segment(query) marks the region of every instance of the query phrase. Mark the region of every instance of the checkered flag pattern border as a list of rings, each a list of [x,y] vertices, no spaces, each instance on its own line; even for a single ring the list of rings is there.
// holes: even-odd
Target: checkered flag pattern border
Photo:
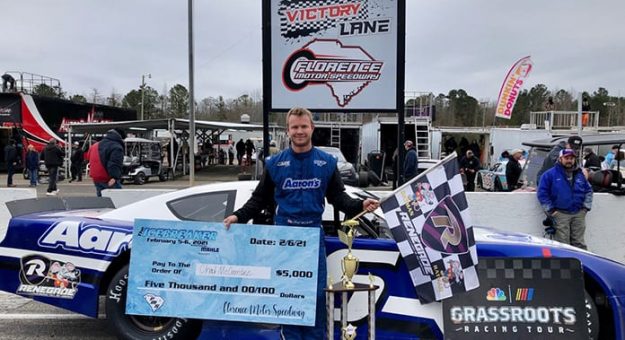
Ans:
[[[409,271],[418,296],[422,303],[437,301],[477,288],[479,284],[476,265],[478,261],[471,220],[455,153],[399,189],[381,204],[386,220]],[[432,227],[432,221],[442,217],[447,227],[436,225]],[[460,232],[453,228],[454,224],[459,227]],[[458,245],[451,247],[450,242]]]
[[[539,258],[518,258],[511,261],[505,258],[483,258],[478,265],[478,271],[484,274],[486,279],[494,279],[498,277],[506,279],[525,279],[529,280],[558,279],[566,280],[573,279],[579,279],[583,274],[580,262],[567,259]]]
[[[336,27],[339,22],[351,20],[363,20],[369,17],[368,4],[369,0],[282,0],[279,5],[280,29],[281,35],[285,38],[298,38],[310,36],[316,33],[321,32]],[[347,4],[350,3],[360,3],[360,7],[357,15],[353,17],[343,17],[339,19],[329,18],[324,18],[320,20],[301,21],[289,22],[286,13],[288,11],[293,11],[311,8],[317,8],[335,5]]]

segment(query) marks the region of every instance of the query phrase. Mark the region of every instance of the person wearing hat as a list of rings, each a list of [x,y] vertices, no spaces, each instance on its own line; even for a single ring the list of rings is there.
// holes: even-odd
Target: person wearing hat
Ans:
[[[520,166],[519,161],[523,156],[523,149],[515,149],[510,152],[508,157],[508,161],[506,165],[506,172],[505,170],[507,185],[508,183],[508,191],[512,191],[521,187],[522,183],[518,182],[521,176],[522,170],[521,164]]]
[[[466,180],[465,191],[470,192],[475,191],[475,180],[477,173],[481,167],[479,159],[474,155],[473,151],[469,149],[466,151],[465,156],[460,161],[460,172],[466,176]]]
[[[413,142],[410,140],[406,140],[404,144],[405,150],[406,148],[406,153],[404,161],[404,167],[403,171],[404,179],[404,183],[409,181],[417,175],[418,163],[418,157]]]
[[[71,178],[69,181],[70,183],[76,180],[81,183],[82,179],[82,169],[84,157],[84,151],[80,147],[79,142],[73,142],[73,149],[72,153],[70,157],[71,164],[70,166]]]
[[[587,169],[600,170],[601,168],[601,161],[597,155],[594,152],[592,148],[587,147],[583,149],[584,157],[584,162],[583,167]]]
[[[581,168],[577,166],[576,161],[577,156],[574,149],[562,149],[557,163],[543,174],[537,190],[537,197],[543,209],[554,220],[556,232],[553,238],[557,241],[569,244],[583,249],[587,249],[584,239],[584,235],[586,226],[585,219],[587,212],[591,210],[593,197],[592,189]]]
[[[96,189],[96,195],[101,198],[101,191],[105,189],[122,189],[121,181],[124,152],[124,144],[123,140],[127,137],[125,131],[118,129],[110,129],[102,140],[96,143],[89,148],[87,157],[90,164],[90,173]]]

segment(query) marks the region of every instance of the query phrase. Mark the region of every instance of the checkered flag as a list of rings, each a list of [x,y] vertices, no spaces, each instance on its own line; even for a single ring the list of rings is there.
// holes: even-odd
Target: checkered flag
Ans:
[[[397,189],[382,202],[381,206],[388,224],[408,269],[419,299],[423,303],[438,301],[478,287],[479,283],[476,267],[478,260],[473,231],[458,165],[455,152],[436,165]]]

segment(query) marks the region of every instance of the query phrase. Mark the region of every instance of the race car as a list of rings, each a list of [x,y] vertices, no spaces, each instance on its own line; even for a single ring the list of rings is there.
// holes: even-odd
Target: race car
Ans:
[[[486,170],[479,170],[476,177],[476,185],[484,190],[491,191],[508,191],[508,186],[505,172],[506,170],[507,161],[494,164],[490,169]]]
[[[67,198],[55,197],[8,202],[7,206],[12,216],[5,235],[0,234],[0,290],[26,297],[92,317],[97,317],[100,296],[104,296],[106,316],[111,324],[111,332],[124,339],[190,339],[194,338],[219,339],[246,338],[279,339],[279,326],[245,323],[129,315],[125,313],[126,292],[134,218],[166,220],[210,221],[219,222],[246,202],[257,184],[253,181],[210,184],[167,193],[116,208],[108,198]],[[380,210],[360,217],[356,238],[353,243],[353,254],[361,260],[354,282],[367,283],[373,278],[378,288],[376,296],[376,338],[381,339],[440,339],[444,338],[442,303],[420,304],[411,277]],[[593,339],[625,339],[625,266],[594,254],[552,241],[523,234],[498,231],[474,226],[478,255],[481,259],[494,257],[539,258],[549,257],[578,259],[583,267],[589,331]],[[327,204],[323,215],[328,267],[328,273],[337,279],[341,272],[340,261],[347,249],[337,236],[337,226],[333,207]],[[358,327],[360,336],[367,334],[366,295],[353,294],[348,303],[349,322]],[[347,186],[348,194],[357,197],[371,197],[371,193]],[[453,268],[446,274],[450,281],[461,279],[460,273]],[[254,223],[261,223],[264,217],[260,215]]]

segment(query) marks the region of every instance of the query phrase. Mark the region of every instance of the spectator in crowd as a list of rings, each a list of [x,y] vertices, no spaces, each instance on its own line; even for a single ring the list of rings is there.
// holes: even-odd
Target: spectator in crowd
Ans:
[[[605,159],[602,165],[602,169],[611,169],[613,164],[614,159],[619,150],[619,145],[613,145],[610,151],[605,155]]]
[[[13,177],[18,160],[18,154],[17,149],[15,145],[15,141],[11,138],[8,143],[4,149],[4,158],[6,163],[7,173],[7,187],[15,187],[15,184],[13,184]]]
[[[237,159],[238,165],[242,165],[243,156],[245,153],[245,144],[242,138],[236,143],[235,149],[236,148],[237,155]]]
[[[36,187],[38,179],[39,159],[40,155],[35,149],[35,148],[31,143],[27,149],[25,160],[26,164],[26,168],[30,182],[30,187]]]
[[[576,152],[571,149],[562,149],[559,155],[558,163],[544,173],[539,185],[537,193],[538,200],[545,211],[553,220],[556,231],[554,239],[560,242],[569,244],[583,249],[587,249],[584,239],[586,225],[585,220],[587,212],[591,210],[593,197],[592,189],[580,167],[576,165]]]
[[[407,140],[403,143],[406,150],[406,153],[404,161],[404,165],[403,174],[404,178],[403,183],[410,181],[412,178],[416,177],[417,173],[418,165],[418,158],[415,146],[411,140]]]
[[[73,146],[73,150],[70,158],[71,164],[70,168],[71,172],[71,178],[69,181],[70,183],[76,180],[81,183],[82,179],[82,175],[84,156],[84,150],[80,147],[79,142],[75,142]]]
[[[544,160],[541,169],[538,171],[536,179],[537,179],[537,184],[540,184],[540,179],[542,174],[554,166],[558,162],[560,151],[565,149],[570,148],[570,144],[566,141],[560,141],[557,145],[553,146],[546,158]]]
[[[283,339],[325,339],[325,292],[327,274],[322,215],[324,210],[325,198],[339,210],[343,211],[349,216],[353,216],[362,211],[374,211],[379,205],[379,201],[371,199],[364,200],[352,198],[347,195],[337,167],[337,160],[332,156],[312,146],[311,138],[314,130],[311,111],[301,108],[293,108],[287,113],[286,124],[291,144],[290,148],[269,159],[263,173],[261,180],[250,198],[243,207],[224,219],[224,223],[227,229],[234,223],[245,223],[264,210],[275,212],[274,221],[277,225],[304,227],[315,233],[321,232],[317,281],[317,309],[315,327],[283,326],[282,333]],[[318,184],[304,189],[287,187],[288,182],[312,182],[313,180]]]
[[[587,169],[590,169],[597,170],[601,169],[601,162],[599,158],[594,152],[592,148],[586,147],[588,148],[584,148],[584,162],[583,167]]]
[[[57,145],[57,139],[51,138],[45,148],[43,153],[45,165],[48,171],[48,178],[49,176],[48,187],[45,195],[53,196],[57,195],[59,191],[57,187],[58,173],[59,168],[63,163],[65,155],[64,151]]]
[[[508,151],[509,150],[504,150],[501,154],[498,160],[500,162],[502,162],[507,161],[510,155]]]
[[[275,141],[271,141],[270,144],[269,151],[269,155],[272,156],[278,154],[280,150],[279,150]]]
[[[123,141],[126,137],[125,131],[118,129],[113,129],[108,131],[104,138],[100,142],[96,143],[89,148],[88,155],[90,166],[90,174],[93,180],[94,185],[96,189],[96,196],[101,197],[101,191],[105,189],[122,189],[121,181],[124,152],[124,146]]]
[[[467,150],[464,157],[460,160],[460,172],[466,176],[466,182],[465,191],[469,192],[473,192],[475,189],[475,180],[477,171],[479,171],[481,166],[478,158],[474,154],[472,150]]]
[[[228,147],[227,151],[228,155],[228,163],[229,165],[233,165],[233,163],[235,152],[234,142],[231,140],[229,140],[228,143]]]
[[[249,139],[247,139],[245,143],[245,149],[246,161],[246,165],[251,165],[252,163],[252,154],[254,153],[255,149],[254,143]]]
[[[522,173],[522,168],[518,161],[523,157],[523,149],[515,149],[509,155],[505,173],[508,186],[508,191],[512,191],[521,187],[523,184],[519,181]]]
[[[458,145],[454,137],[452,136],[448,136],[447,139],[444,144],[446,155],[450,155],[452,153],[457,149]]]

